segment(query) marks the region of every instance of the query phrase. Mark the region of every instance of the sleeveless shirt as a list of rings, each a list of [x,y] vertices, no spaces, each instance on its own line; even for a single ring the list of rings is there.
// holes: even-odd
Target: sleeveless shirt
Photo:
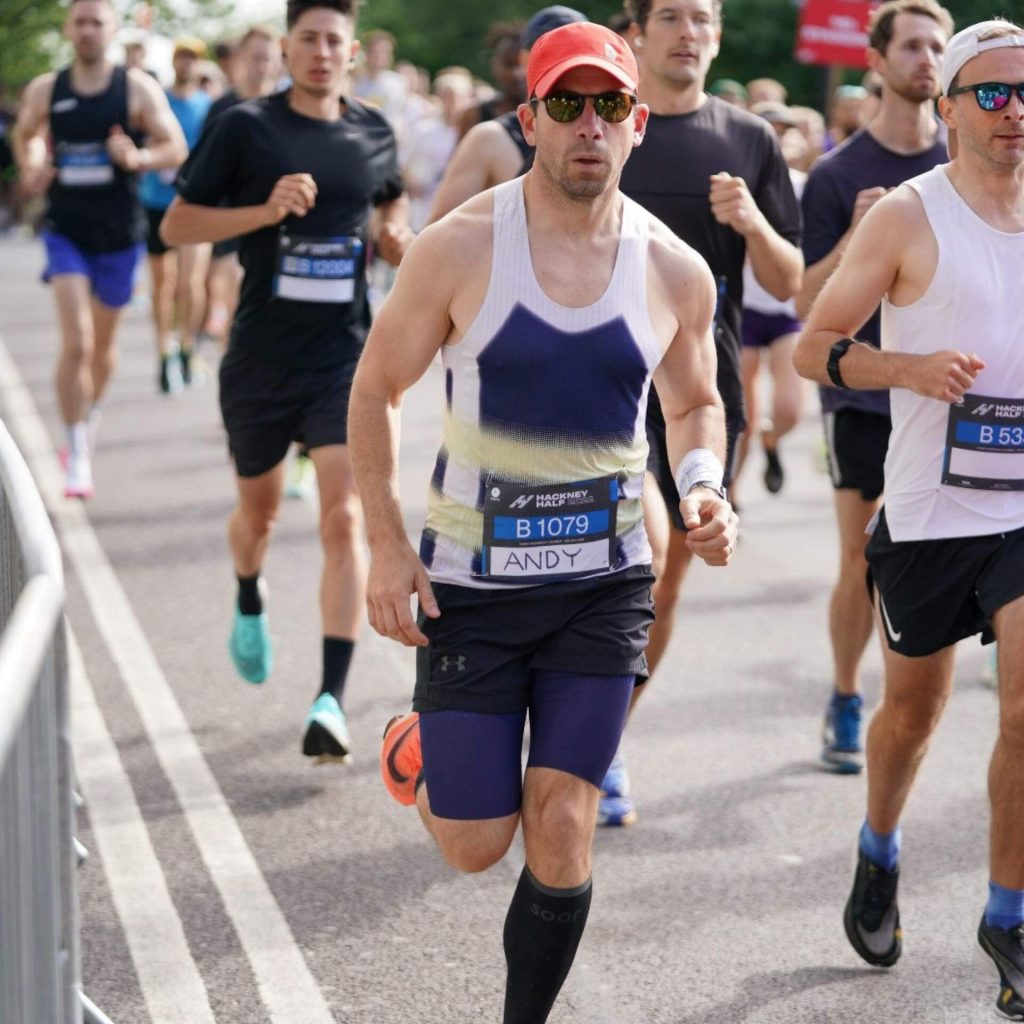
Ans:
[[[131,247],[144,238],[145,226],[138,198],[137,175],[125,171],[112,163],[105,147],[112,126],[117,125],[139,143],[141,139],[129,127],[127,71],[122,67],[114,67],[108,87],[103,93],[87,96],[73,92],[70,68],[61,69],[55,80],[50,105],[50,128],[53,141],[56,176],[48,192],[47,228],[68,238],[82,249],[97,252],[117,251]]]
[[[1024,233],[1007,233],[990,226],[967,205],[950,181],[943,164],[904,183],[919,195],[939,250],[935,273],[923,296],[904,307],[882,300],[882,347],[886,350],[924,355],[947,348],[977,354],[986,364],[961,402],[952,406],[905,389],[891,389],[893,429],[885,465],[885,510],[891,536],[896,542],[990,535],[1024,527],[1024,311],[1016,295],[1020,267],[1024,262]]]
[[[495,188],[492,267],[487,292],[478,314],[460,342],[442,348],[446,393],[443,440],[434,468],[420,553],[433,581],[483,587],[553,581],[566,576],[495,575],[500,542],[501,528],[540,544],[538,531],[568,530],[590,514],[571,501],[588,490],[580,482],[611,481],[611,556],[570,578],[601,575],[651,561],[640,502],[647,452],[645,413],[651,375],[663,355],[646,309],[647,213],[624,196],[620,239],[614,269],[604,294],[588,307],[570,308],[554,302],[543,291],[533,271],[521,178]],[[510,499],[498,515],[492,507],[502,493]],[[520,549],[510,560],[531,563],[531,554]],[[528,527],[508,516],[535,514]],[[587,541],[586,528],[577,539]]]

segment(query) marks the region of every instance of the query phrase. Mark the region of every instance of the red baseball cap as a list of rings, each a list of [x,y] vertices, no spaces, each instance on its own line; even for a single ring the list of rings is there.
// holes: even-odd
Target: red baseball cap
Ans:
[[[530,52],[527,73],[528,97],[544,98],[562,75],[577,67],[596,67],[606,72],[635,94],[639,75],[635,57],[625,40],[612,30],[595,23],[581,22],[562,26],[541,36]]]

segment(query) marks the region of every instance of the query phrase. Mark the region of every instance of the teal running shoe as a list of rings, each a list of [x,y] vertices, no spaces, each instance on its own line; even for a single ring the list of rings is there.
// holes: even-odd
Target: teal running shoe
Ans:
[[[229,651],[238,674],[249,683],[258,684],[264,682],[270,674],[273,666],[273,653],[266,611],[256,615],[243,615],[236,606],[233,630],[229,639]]]
[[[335,697],[327,692],[319,696],[313,704],[306,718],[302,749],[303,754],[312,759],[314,764],[339,763],[348,763],[351,759],[351,744],[345,714]]]
[[[630,795],[630,781],[625,761],[621,753],[617,752],[608,769],[602,783],[598,808],[597,825],[603,827],[622,827],[632,825],[638,819],[633,801]]]

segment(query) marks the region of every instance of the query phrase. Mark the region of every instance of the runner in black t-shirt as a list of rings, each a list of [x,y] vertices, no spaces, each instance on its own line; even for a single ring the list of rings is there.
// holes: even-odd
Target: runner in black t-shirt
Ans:
[[[272,653],[260,571],[281,496],[285,454],[293,439],[306,442],[316,467],[325,562],[321,590],[323,669],[321,690],[307,718],[302,752],[318,761],[348,759],[350,743],[340,700],[364,606],[365,575],[358,500],[353,486],[346,431],[348,393],[370,321],[365,272],[367,249],[372,243],[381,256],[396,265],[410,240],[393,133],[383,116],[347,96],[349,67],[356,49],[353,0],[289,0],[285,57],[293,82],[289,91],[241,104],[220,115],[190,155],[177,180],[178,194],[161,227],[169,244],[240,237],[240,259],[245,275],[228,351],[220,367],[221,408],[236,469],[239,499],[228,529],[240,589],[229,649],[240,676],[259,684],[271,673]]]
[[[633,152],[623,171],[621,190],[651,211],[706,259],[719,285],[719,302],[715,325],[719,388],[725,403],[729,441],[725,479],[727,483],[736,441],[745,424],[740,373],[740,328],[743,264],[748,255],[759,283],[779,299],[787,299],[798,289],[803,265],[799,247],[799,209],[773,129],[761,119],[704,92],[705,79],[721,36],[721,0],[627,0],[626,8],[634,22],[634,43],[641,67],[640,98],[652,109],[643,145]],[[652,675],[670,639],[679,592],[691,554],[678,512],[679,499],[666,449],[664,421],[655,393],[648,404],[649,478],[645,493],[645,508],[655,549],[657,621],[651,631],[648,659]],[[606,779],[599,821],[612,826],[635,820],[624,766],[618,756]]]
[[[880,110],[871,122],[821,159],[811,172],[802,197],[804,221],[803,246],[807,269],[797,306],[805,316],[817,294],[837,266],[852,232],[869,208],[889,190],[947,160],[945,131],[934,116],[934,98],[939,89],[939,65],[954,24],[948,12],[932,0],[916,0],[911,10],[904,10],[906,0],[891,0],[875,10],[871,24],[869,60],[883,80]],[[888,391],[824,389],[820,391],[840,542],[840,568],[830,603],[829,626],[834,665],[834,689],[826,712],[822,760],[833,771],[846,774],[862,771],[860,661],[872,633],[872,610],[864,583],[867,566],[864,554],[867,525],[882,503],[883,469],[891,428]],[[880,339],[880,312],[876,310],[857,336],[878,347]]]

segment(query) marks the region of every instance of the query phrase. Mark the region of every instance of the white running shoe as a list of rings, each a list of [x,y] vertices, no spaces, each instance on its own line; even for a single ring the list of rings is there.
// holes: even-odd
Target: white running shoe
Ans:
[[[93,479],[90,459],[87,453],[73,454],[69,453],[66,466],[64,497],[69,498],[87,499],[92,497],[94,493]]]

